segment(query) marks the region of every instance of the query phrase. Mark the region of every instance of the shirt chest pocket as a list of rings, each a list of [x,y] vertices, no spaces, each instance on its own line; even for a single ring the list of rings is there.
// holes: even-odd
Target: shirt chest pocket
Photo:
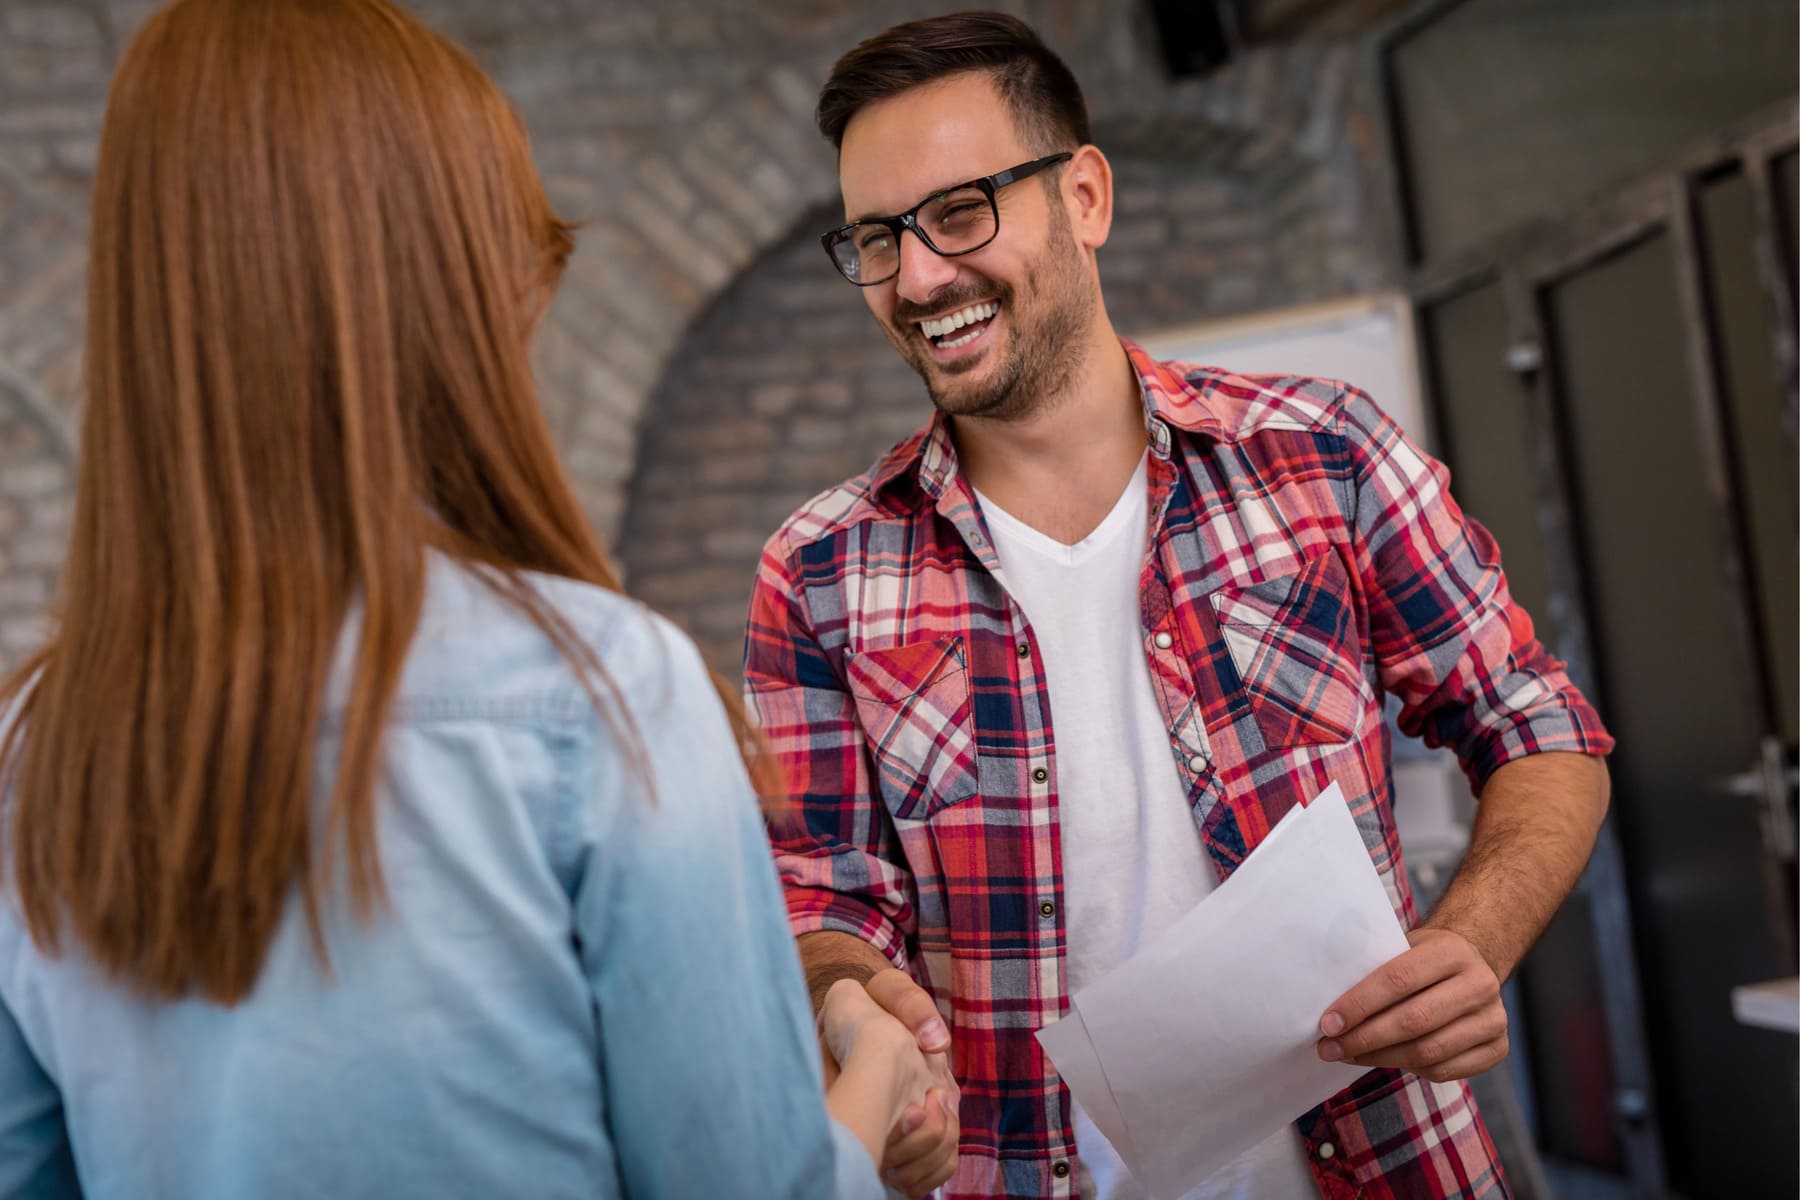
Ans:
[[[979,784],[966,651],[961,637],[950,637],[878,650],[861,651],[845,656],[846,675],[875,764],[884,800],[895,819],[921,819],[976,794]]]
[[[1210,598],[1226,647],[1267,745],[1272,748],[1345,742],[1355,735],[1366,707],[1358,625],[1348,577],[1338,555],[1329,552],[1307,563],[1300,571],[1241,588],[1223,588]]]

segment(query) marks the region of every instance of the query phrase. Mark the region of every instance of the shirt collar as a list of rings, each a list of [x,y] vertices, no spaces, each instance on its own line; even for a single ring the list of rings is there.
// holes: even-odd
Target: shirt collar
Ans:
[[[1201,436],[1221,438],[1225,426],[1209,404],[1206,388],[1190,381],[1177,364],[1158,362],[1136,343],[1121,336],[1120,341],[1139,380],[1151,453],[1165,460],[1173,453],[1174,430]],[[889,452],[873,469],[870,491],[877,499],[913,484],[935,502],[958,475],[958,462],[947,416],[935,411],[931,423]]]

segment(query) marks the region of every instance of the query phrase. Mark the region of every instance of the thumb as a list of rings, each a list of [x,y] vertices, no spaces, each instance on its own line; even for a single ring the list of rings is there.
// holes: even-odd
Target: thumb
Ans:
[[[947,1052],[951,1043],[949,1033],[931,996],[908,975],[896,968],[886,968],[869,979],[865,987],[871,998],[912,1032],[921,1051],[928,1053]]]

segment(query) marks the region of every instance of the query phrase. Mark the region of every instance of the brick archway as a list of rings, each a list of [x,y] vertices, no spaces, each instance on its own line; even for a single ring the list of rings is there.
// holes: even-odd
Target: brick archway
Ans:
[[[554,201],[565,214],[585,222],[575,259],[534,351],[542,397],[587,513],[647,588],[685,618],[709,606],[721,628],[724,586],[676,585],[657,559],[677,552],[624,520],[634,475],[652,491],[678,380],[705,387],[696,352],[750,279],[788,254],[794,230],[835,199],[834,158],[810,124],[817,84],[839,52],[889,23],[961,6],[956,0],[899,0],[877,11],[832,0],[779,0],[754,6],[711,0],[597,6],[588,0],[414,0],[415,11],[469,48],[517,102]],[[1069,56],[1122,171],[1122,223],[1108,265],[1187,259],[1146,288],[1146,307],[1189,316],[1254,307],[1266,299],[1350,290],[1370,259],[1330,217],[1321,192],[1360,189],[1336,140],[1353,131],[1350,45],[1272,46],[1199,83],[1165,84],[1145,18],[1101,0],[1020,0],[1012,6]],[[70,469],[79,395],[85,209],[106,85],[120,48],[156,0],[36,0],[7,14],[0,60],[8,93],[0,133],[0,379],[0,438],[28,479]],[[0,660],[34,638],[39,614],[33,601],[51,575],[67,531],[68,497],[10,490],[0,474],[0,494],[30,501],[34,540],[25,554],[1,541],[0,604]],[[819,384],[800,401],[762,392],[762,409],[804,417],[807,403],[854,413],[862,440],[887,438],[898,418],[878,415],[865,385],[907,405],[890,375]],[[765,532],[781,516],[759,512],[750,527],[709,528],[687,569]],[[1188,193],[1164,193],[1162,165],[1184,155],[1189,168],[1230,159],[1234,166],[1210,182],[1197,175]],[[832,478],[851,451],[820,423],[783,432],[834,453]],[[874,331],[834,308],[841,296],[807,314],[813,330]],[[745,352],[773,373],[782,353],[777,335]],[[748,470],[724,446],[704,467],[714,477]],[[842,285],[796,276],[784,297]],[[1292,258],[1249,249],[1272,242],[1301,248]],[[720,577],[739,574],[741,558],[715,560]],[[736,658],[723,639],[713,641],[716,660]],[[1353,225],[1367,209],[1342,208]]]
[[[926,420],[930,408],[917,377],[889,347],[853,290],[831,274],[814,237],[839,211],[827,201],[748,269],[686,333],[650,400],[635,454],[636,467],[618,545],[632,592],[686,626],[718,670],[735,673],[740,663],[742,624],[757,555],[766,536],[805,498],[865,468],[882,450]],[[1376,184],[1354,126],[1362,119],[1346,48],[1321,48],[1313,72],[1292,61],[1246,71],[1241,92],[1220,85],[1172,94],[1160,109],[1119,111],[1096,122],[1096,138],[1114,165],[1117,212],[1112,238],[1099,257],[1114,325],[1129,332],[1368,290],[1392,281],[1389,234],[1373,215]],[[1275,77],[1293,80],[1286,91],[1256,92],[1253,83]],[[1338,91],[1315,86],[1337,72]]]

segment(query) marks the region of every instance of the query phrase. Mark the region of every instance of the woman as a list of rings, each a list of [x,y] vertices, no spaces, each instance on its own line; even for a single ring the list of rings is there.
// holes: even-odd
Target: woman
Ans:
[[[927,1076],[910,1036],[851,983],[830,994],[822,1034],[844,1070],[823,1100],[816,1038],[740,746],[747,743],[687,640],[622,597],[558,466],[533,393],[526,343],[571,244],[533,173],[521,124],[490,82],[459,52],[382,0],[181,0],[152,17],[124,57],[109,103],[96,180],[88,301],[87,401],[74,532],[53,638],[6,685],[0,960],[0,1195],[178,1198],[880,1195],[872,1160]]]

